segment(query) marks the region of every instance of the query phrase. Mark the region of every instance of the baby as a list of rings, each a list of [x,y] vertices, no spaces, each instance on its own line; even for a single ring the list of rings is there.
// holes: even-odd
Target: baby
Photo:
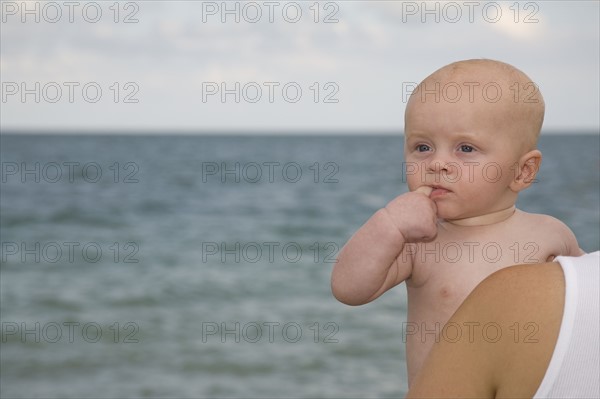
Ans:
[[[408,296],[408,321],[405,325],[408,378],[409,384],[419,371],[429,351],[450,317],[476,285],[493,272],[510,265],[548,261],[559,255],[578,256],[582,254],[574,235],[566,225],[551,216],[526,213],[515,208],[518,193],[533,183],[541,161],[541,152],[535,148],[544,117],[544,101],[536,86],[524,73],[507,64],[490,60],[465,60],[443,67],[425,79],[410,96],[405,113],[405,155],[407,184],[410,192],[399,196],[374,214],[350,239],[340,253],[331,278],[332,292],[338,300],[351,306],[370,302],[405,280]]]

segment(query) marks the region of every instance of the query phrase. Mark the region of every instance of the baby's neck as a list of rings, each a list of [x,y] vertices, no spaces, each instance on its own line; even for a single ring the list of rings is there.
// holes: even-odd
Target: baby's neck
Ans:
[[[507,219],[514,214],[516,208],[513,204],[512,206],[502,210],[487,214],[468,218],[451,220],[447,219],[445,221],[451,224],[459,226],[480,226],[489,225],[501,222]]]

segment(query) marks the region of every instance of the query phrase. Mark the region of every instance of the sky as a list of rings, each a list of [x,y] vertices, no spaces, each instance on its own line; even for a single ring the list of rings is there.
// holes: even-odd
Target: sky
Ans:
[[[547,103],[544,131],[566,133],[586,131],[598,134],[600,100],[600,2],[596,1],[294,1],[121,1],[71,2],[1,1],[0,69],[1,91],[0,130],[6,132],[43,131],[85,132],[280,133],[375,133],[402,132],[406,97],[417,83],[440,67],[461,59],[487,58],[505,61],[524,71],[540,89]]]

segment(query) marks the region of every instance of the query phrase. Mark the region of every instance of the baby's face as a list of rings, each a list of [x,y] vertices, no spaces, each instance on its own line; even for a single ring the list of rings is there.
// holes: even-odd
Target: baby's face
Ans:
[[[475,97],[470,99],[465,95],[460,101],[452,102],[429,95],[423,98],[419,95],[413,95],[407,106],[405,125],[405,156],[407,183],[411,191],[421,186],[429,186],[434,188],[430,197],[437,205],[439,217],[449,220],[478,216],[504,209],[514,204],[517,194],[508,187],[517,172],[517,163],[521,154],[520,148],[512,130],[512,124],[507,122],[507,117],[510,113],[510,104],[503,102],[492,103]]]

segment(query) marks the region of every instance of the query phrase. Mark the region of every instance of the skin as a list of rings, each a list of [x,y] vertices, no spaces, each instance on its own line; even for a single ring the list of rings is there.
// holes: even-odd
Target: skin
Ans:
[[[582,253],[573,234],[568,227],[558,220],[549,216],[525,213],[514,207],[519,192],[531,186],[539,169],[542,154],[534,147],[543,119],[544,103],[538,91],[535,97],[514,98],[510,87],[525,87],[531,81],[525,74],[506,64],[487,60],[470,60],[449,65],[435,72],[424,81],[408,101],[405,119],[405,156],[408,186],[411,192],[399,196],[374,214],[350,239],[341,251],[333,270],[331,282],[333,295],[344,304],[355,305],[368,303],[402,282],[406,282],[408,297],[408,318],[405,333],[409,385],[420,369],[436,338],[426,332],[439,330],[446,322],[476,285],[491,274],[507,266],[522,263],[537,263],[550,260],[559,255],[577,256]],[[455,101],[456,96],[424,95],[437,84],[474,87],[473,96],[466,92]],[[480,88],[490,82],[498,84],[505,95],[491,103]]]
[[[520,265],[504,269],[487,278],[474,290],[451,318],[449,324],[460,327],[448,332],[447,339],[442,339],[435,345],[410,389],[406,398],[530,398],[534,396],[548,368],[558,337],[564,309],[565,283],[561,267],[554,262],[540,265]],[[483,334],[484,325],[494,322],[497,326]],[[467,325],[478,326],[469,333]],[[459,329],[463,333],[460,337],[456,333]]]

